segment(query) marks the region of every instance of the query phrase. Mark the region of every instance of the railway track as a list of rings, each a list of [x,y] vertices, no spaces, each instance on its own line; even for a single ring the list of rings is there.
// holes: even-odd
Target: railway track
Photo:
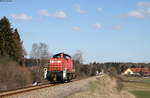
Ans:
[[[18,89],[5,91],[0,93],[0,98],[1,98],[13,95],[22,93],[31,91],[40,89],[49,87],[57,85],[60,85],[58,84],[41,84],[43,85],[32,86]]]
[[[61,83],[47,84],[43,84],[35,86],[28,87],[19,89],[11,90],[3,92],[0,93],[0,98],[21,98],[19,97],[11,97],[14,96],[20,96],[20,95],[28,93],[28,94],[33,91],[39,92],[37,91],[40,90],[45,89],[58,86],[58,88],[63,85],[67,85],[68,84],[73,85],[71,83],[77,84],[78,82],[84,80],[95,77],[96,76],[91,76],[93,77],[89,77],[80,79],[74,79],[70,82],[65,83]],[[25,98],[31,98],[29,97],[22,97]],[[36,98],[35,96],[34,98]]]
[[[42,88],[48,88],[48,87],[52,87],[53,86],[63,85],[66,84],[66,83],[54,83],[54,84],[41,84],[41,85],[37,85],[37,86],[30,86],[30,87],[20,88],[20,89],[8,90],[8,91],[4,91],[0,93],[0,98],[5,98],[5,97],[8,97],[13,95],[16,95],[16,94],[21,94],[21,93],[30,92],[30,91],[38,90],[38,89],[42,89]],[[79,81],[84,79],[75,79],[73,81],[70,82],[67,82],[67,83],[72,83],[73,82]],[[85,78],[84,78],[85,79]]]

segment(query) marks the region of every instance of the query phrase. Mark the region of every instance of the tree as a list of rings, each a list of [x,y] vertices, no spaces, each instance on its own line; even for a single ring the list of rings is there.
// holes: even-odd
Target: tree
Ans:
[[[3,56],[5,52],[4,47],[4,43],[5,45],[4,40],[4,36],[3,32],[0,32],[0,56]]]
[[[22,45],[22,41],[21,40],[17,29],[15,29],[13,33],[13,37],[15,46],[14,45],[15,55],[15,59],[18,63],[22,65],[23,64],[24,56],[24,51]]]
[[[13,28],[11,28],[11,25],[9,21],[6,17],[3,17],[0,21],[0,56],[7,56],[13,60],[16,61],[21,65],[23,64],[23,57],[24,59],[23,54],[22,43],[20,37],[20,36],[17,29],[16,28],[13,32]]]
[[[9,21],[6,17],[3,17],[0,21],[0,56],[7,56],[13,60],[16,61],[21,65],[23,64],[23,57],[24,59],[23,52],[22,43],[20,37],[20,36],[17,29],[16,28],[13,32],[13,28],[11,28],[11,25]]]
[[[48,60],[50,57],[50,53],[48,51],[48,45],[44,43],[40,43],[39,46],[40,60],[40,65],[44,65],[47,64]]]
[[[83,62],[82,53],[81,51],[77,50],[73,56],[73,63],[75,70],[76,74],[80,74],[81,72],[81,66]]]
[[[48,45],[44,43],[40,43],[39,46],[40,59],[46,59],[50,57],[50,55],[48,51]]]
[[[83,62],[83,56],[81,51],[79,50],[77,50],[73,56],[73,60],[79,63],[80,64],[84,63]]]
[[[0,36],[1,34],[0,38],[1,36],[0,40],[1,38],[0,44],[1,48],[0,46],[0,51],[1,55],[0,53],[1,56],[6,56],[7,55],[11,57],[13,56],[13,52],[15,52],[11,49],[13,49],[13,45],[11,44],[14,44],[10,42],[13,42],[12,34],[12,30],[9,20],[5,17],[3,17],[0,21]]]
[[[30,58],[35,59],[39,59],[39,47],[37,43],[33,43],[32,45],[32,49],[30,54]]]
[[[50,55],[48,51],[48,45],[44,43],[38,43],[40,44],[36,43],[33,43],[32,48],[30,55],[31,60],[32,59],[35,59],[37,63],[37,65],[45,65],[47,62],[48,58],[50,58]]]

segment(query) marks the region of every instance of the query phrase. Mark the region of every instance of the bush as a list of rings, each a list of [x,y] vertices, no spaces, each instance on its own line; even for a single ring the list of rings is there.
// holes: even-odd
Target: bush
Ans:
[[[24,87],[32,83],[31,73],[30,72],[26,67],[18,65],[17,63],[13,61],[8,58],[5,57],[5,58],[0,57],[0,91],[2,90],[6,90],[20,88]]]
[[[33,81],[35,82],[35,81],[39,83],[47,83],[48,82],[44,77],[44,66],[33,66],[28,68],[30,69]]]
[[[117,77],[118,76],[117,71],[115,67],[110,67],[108,70],[108,72],[109,76],[113,77]]]
[[[77,76],[77,78],[82,78],[91,76],[91,69],[92,67],[90,65],[86,64],[74,64],[75,68],[75,72]]]
[[[121,91],[123,87],[122,79],[117,72],[116,68],[114,67],[112,67],[108,69],[108,74],[111,78],[115,78],[116,82],[116,87],[118,91]]]
[[[117,90],[120,91],[124,88],[123,87],[122,78],[118,76],[119,77],[116,77]]]

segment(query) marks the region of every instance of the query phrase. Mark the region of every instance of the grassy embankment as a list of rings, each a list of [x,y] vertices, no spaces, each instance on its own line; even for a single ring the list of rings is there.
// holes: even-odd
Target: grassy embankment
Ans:
[[[123,82],[124,88],[122,89],[127,90],[136,96],[136,98],[150,98],[150,78],[146,78],[136,77],[123,77],[124,80],[126,80],[126,82]]]
[[[78,92],[67,97],[65,98],[134,98],[134,96],[129,93],[125,91],[120,90],[120,85],[121,87],[120,83],[118,86],[118,80],[115,78],[113,78],[107,75],[104,75],[100,77],[97,77],[97,80],[89,83],[89,85],[88,85],[86,90],[81,92]]]

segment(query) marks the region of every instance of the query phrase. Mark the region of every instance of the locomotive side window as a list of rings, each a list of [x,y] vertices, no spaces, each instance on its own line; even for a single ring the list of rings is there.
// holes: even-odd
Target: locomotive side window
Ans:
[[[64,55],[65,60],[66,59],[69,59],[71,57]]]
[[[71,58],[72,57],[66,54],[64,54],[64,58],[67,59]]]

